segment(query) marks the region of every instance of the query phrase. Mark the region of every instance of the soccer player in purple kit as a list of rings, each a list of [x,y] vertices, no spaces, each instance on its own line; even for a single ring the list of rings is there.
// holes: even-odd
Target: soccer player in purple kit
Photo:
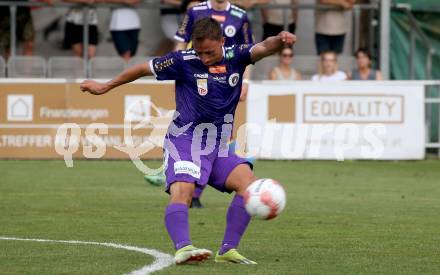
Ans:
[[[225,39],[224,45],[227,47],[232,45],[251,44],[253,43],[253,39],[251,25],[248,19],[246,11],[232,4],[226,0],[208,0],[192,7],[188,10],[174,38],[178,41],[176,49],[183,50],[187,48],[188,43],[190,43],[194,22],[202,18],[210,17],[219,22],[222,28]],[[191,207],[198,208],[203,207],[200,200],[204,187],[198,186],[194,192]],[[246,99],[248,85],[247,83],[250,76],[249,68],[245,73],[243,77],[244,82],[242,88],[241,100]],[[148,180],[157,180],[157,176],[152,175],[148,175],[144,177]]]
[[[194,22],[202,18],[210,17],[219,22],[222,28],[225,39],[225,46],[239,45],[244,44],[253,44],[253,38],[251,25],[248,19],[246,11],[232,4],[226,0],[208,0],[195,5],[188,9],[184,18],[174,38],[178,41],[176,49],[181,50],[185,50],[190,45]],[[205,186],[197,186],[193,194],[193,198],[189,207],[196,208],[203,208],[200,198]],[[250,76],[250,70],[247,68],[243,76],[240,100],[244,101],[247,95],[248,87],[248,80]],[[162,173],[157,175],[145,175],[144,178],[150,183],[156,185],[160,185],[166,182],[166,176]],[[230,148],[234,148],[233,143]]]
[[[170,200],[165,213],[165,226],[176,248],[175,263],[180,264],[197,261],[204,261],[213,254],[210,250],[193,247],[189,232],[188,209],[195,187],[209,184],[220,191],[230,193],[235,191],[235,195],[227,211],[225,232],[222,244],[215,257],[215,262],[228,262],[244,264],[257,264],[238,253],[237,248],[251,218],[245,209],[243,195],[246,189],[256,178],[248,162],[228,150],[225,142],[231,135],[233,116],[239,100],[242,76],[246,66],[277,52],[285,45],[293,45],[297,39],[294,35],[284,31],[279,34],[254,45],[247,44],[224,47],[225,40],[219,23],[211,18],[203,18],[195,23],[192,38],[194,50],[173,52],[162,57],[153,59],[147,64],[136,65],[126,70],[115,78],[105,83],[99,83],[92,80],[86,80],[80,85],[81,90],[97,95],[103,94],[118,86],[148,75],[155,75],[157,80],[176,80],[176,113],[169,127],[164,143],[167,181],[167,191],[170,195]]]

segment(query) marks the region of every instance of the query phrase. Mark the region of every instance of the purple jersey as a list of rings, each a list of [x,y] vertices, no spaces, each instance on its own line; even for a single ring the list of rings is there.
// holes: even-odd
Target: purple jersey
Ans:
[[[188,43],[191,39],[193,24],[198,20],[209,16],[219,22],[222,28],[225,39],[225,46],[228,46],[253,43],[252,33],[250,24],[245,10],[242,9],[228,3],[226,10],[220,11],[214,10],[211,5],[210,1],[206,1],[195,6],[188,10],[174,38],[179,41]]]
[[[204,65],[193,50],[172,52],[162,57],[156,58],[150,61],[150,68],[158,80],[175,80],[176,111],[180,114],[174,120],[174,124],[180,128],[189,124],[192,124],[186,133],[192,134],[195,127],[202,123],[213,123],[217,128],[218,134],[221,130],[219,127],[225,123],[225,117],[228,113],[233,116],[238,103],[241,91],[242,77],[244,71],[247,65],[251,64],[251,44],[244,44],[223,48],[223,59],[219,62],[213,65],[209,66]]]

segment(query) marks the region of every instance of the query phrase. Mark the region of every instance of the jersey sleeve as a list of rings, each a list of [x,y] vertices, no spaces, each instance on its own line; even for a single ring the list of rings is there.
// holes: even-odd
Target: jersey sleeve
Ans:
[[[183,61],[182,56],[180,52],[172,52],[164,56],[152,59],[149,64],[151,70],[157,80],[175,80],[180,79],[183,74],[182,69],[183,71]]]
[[[187,11],[174,37],[174,39],[180,42],[182,42],[189,43],[191,39],[192,29],[194,21],[194,16],[192,12],[192,8]]]
[[[243,44],[239,45],[235,45],[234,50],[234,54],[237,58],[238,63],[242,64],[242,65],[246,66],[253,63],[251,59],[251,52],[254,45],[255,44]]]
[[[253,38],[251,24],[247,16],[248,15],[244,15],[242,28],[241,30],[243,38],[243,40],[242,44],[252,44],[254,43],[254,39]]]

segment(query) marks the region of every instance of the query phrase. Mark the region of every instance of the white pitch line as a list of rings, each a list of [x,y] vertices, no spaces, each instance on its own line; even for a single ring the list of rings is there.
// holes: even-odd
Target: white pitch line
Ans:
[[[160,270],[173,265],[173,257],[170,255],[153,249],[143,248],[132,246],[118,244],[112,243],[103,243],[86,241],[70,240],[58,240],[36,239],[23,238],[9,237],[4,237],[0,236],[0,240],[26,241],[33,242],[42,242],[59,243],[74,244],[95,245],[109,247],[131,251],[139,252],[145,254],[152,256],[156,259],[154,261],[152,264],[143,266],[141,269],[136,270],[129,273],[131,275],[140,275],[149,274],[156,271]]]

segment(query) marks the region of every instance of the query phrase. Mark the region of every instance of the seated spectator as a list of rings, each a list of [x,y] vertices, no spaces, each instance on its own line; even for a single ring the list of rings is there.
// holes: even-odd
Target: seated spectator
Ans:
[[[78,7],[70,8],[66,16],[65,34],[64,45],[67,48],[71,48],[76,56],[83,57],[83,12],[82,8]],[[90,8],[87,16],[89,27],[89,35],[88,39],[89,44],[88,49],[88,57],[91,58],[96,56],[96,46],[98,43],[98,27],[97,29],[98,22],[97,13],[95,8]],[[91,4],[99,2],[101,0],[63,0],[64,2],[82,4]]]
[[[279,33],[284,30],[284,24],[283,17],[284,9],[263,9],[261,10],[263,21],[263,40],[271,36],[275,36]],[[298,11],[295,7],[287,11],[288,31],[292,33],[295,33]],[[286,5],[290,5],[288,4],[294,5],[298,4],[298,0],[271,0],[268,4]]]
[[[334,5],[341,10],[315,10],[315,41],[318,55],[325,51],[335,51],[338,55],[342,53],[344,44],[345,36],[348,30],[350,19],[348,11],[352,9],[355,2],[355,0],[316,0],[316,4],[327,4]]]
[[[16,11],[16,36],[17,42],[22,42],[22,51],[21,55],[33,55],[35,33],[34,28],[31,12],[31,8],[28,6],[19,6]],[[0,6],[0,47],[4,52],[5,58],[8,58],[10,54],[10,38],[11,40],[10,31],[11,26],[10,23],[10,6]],[[53,4],[53,0],[40,0],[40,2],[44,2],[49,4]],[[29,2],[29,0],[14,0],[17,2]]]
[[[357,69],[355,69],[350,73],[348,78],[351,80],[381,80],[383,79],[382,75],[380,71],[372,68],[372,60],[371,55],[367,50],[363,49],[358,49],[355,54],[356,59],[357,63]]]
[[[319,73],[312,76],[312,81],[340,81],[347,80],[347,75],[342,71],[338,70],[337,56],[336,52],[330,51],[324,51],[320,56]]]
[[[292,67],[293,60],[294,54],[293,49],[289,47],[286,47],[281,50],[279,54],[280,56],[279,65],[273,68],[270,73],[269,75],[269,79],[272,80],[301,80],[302,78],[301,74],[294,69]]]
[[[136,54],[138,46],[138,39],[140,28],[140,20],[139,16],[137,12],[134,8],[128,7],[120,7],[112,10],[110,25],[110,29],[113,41],[116,49],[119,55],[127,62]],[[119,3],[134,6],[138,4],[141,0],[106,0],[107,3]]]

